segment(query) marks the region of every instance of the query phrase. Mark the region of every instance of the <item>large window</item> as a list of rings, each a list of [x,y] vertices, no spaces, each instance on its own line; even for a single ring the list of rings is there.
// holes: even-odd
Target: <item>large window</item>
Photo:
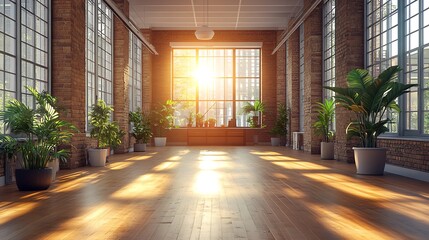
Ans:
[[[34,101],[24,86],[30,86],[36,88],[38,91],[49,90],[49,49],[48,45],[49,33],[49,5],[47,0],[19,0],[13,1],[5,0],[0,2],[0,110],[3,110],[8,100],[16,98],[24,102],[29,106],[34,106]],[[4,128],[1,124],[0,131],[4,133]]]
[[[390,125],[391,132],[397,132],[401,135],[427,136],[429,133],[429,1],[425,0],[414,0],[400,1],[396,0],[384,1],[373,1],[368,0],[366,5],[367,19],[367,55],[366,62],[368,67],[374,75],[377,75],[389,66],[399,64],[403,70],[400,75],[400,81],[407,83],[413,83],[419,85],[411,89],[410,93],[405,94],[399,101],[402,109],[401,115],[391,115],[390,118],[394,119],[394,124]]]
[[[299,129],[302,133],[304,130],[304,101],[304,25],[299,26],[299,44],[300,48],[299,49],[300,65],[299,86],[299,115]]]
[[[129,97],[129,111],[135,111],[139,108],[142,109],[142,42],[130,31],[129,44],[129,87],[128,91]]]
[[[242,127],[249,126],[248,116],[242,114],[241,110],[246,102],[254,103],[255,100],[260,100],[260,49],[173,49],[173,100],[177,101],[179,105],[177,113],[177,124],[181,126],[187,126],[186,118],[192,113],[198,113],[203,115],[204,119],[214,118],[217,122],[217,126],[227,125],[229,119],[237,118],[237,126]]]
[[[92,105],[99,99],[103,99],[109,105],[113,104],[112,91],[113,93],[113,75],[112,71],[113,67],[113,23],[112,12],[102,0],[88,0],[86,7],[86,69],[86,104],[86,115],[87,117]]]
[[[323,86],[334,87],[335,85],[335,64],[336,66],[335,57],[335,0],[325,0],[323,8]],[[323,99],[330,99],[334,96],[334,92],[326,89],[323,89]],[[331,129],[335,129],[335,114],[332,122]]]

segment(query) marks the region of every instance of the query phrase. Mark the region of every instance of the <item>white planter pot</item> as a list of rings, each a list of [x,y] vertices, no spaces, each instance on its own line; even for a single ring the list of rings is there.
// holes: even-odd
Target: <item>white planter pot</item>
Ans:
[[[333,160],[334,158],[334,143],[332,142],[321,142],[321,159],[324,160]]]
[[[146,150],[146,145],[148,144],[144,143],[140,144],[139,143],[135,143],[134,146],[134,152],[145,152]]]
[[[101,167],[105,166],[108,153],[108,149],[88,149],[88,159],[90,166],[97,167]]]
[[[368,175],[383,175],[386,161],[386,148],[363,148],[353,147],[354,153],[355,163],[357,170],[357,174]]]
[[[271,137],[271,145],[274,146],[280,146],[280,138],[276,137]]]
[[[46,167],[48,168],[52,168],[52,180],[53,182],[56,178],[56,174],[59,170],[59,160],[60,159],[56,158],[55,159],[47,163]]]
[[[156,147],[162,147],[166,146],[166,142],[167,138],[165,137],[156,137],[154,138],[155,146]]]

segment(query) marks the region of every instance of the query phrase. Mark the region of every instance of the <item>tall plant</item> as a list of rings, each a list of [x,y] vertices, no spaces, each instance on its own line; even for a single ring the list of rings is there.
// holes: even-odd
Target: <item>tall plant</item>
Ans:
[[[349,72],[347,76],[347,88],[335,87],[324,87],[335,92],[335,102],[351,111],[355,114],[356,119],[350,122],[346,130],[349,137],[356,136],[360,138],[363,147],[368,147],[373,148],[377,146],[377,139],[379,135],[389,130],[385,125],[392,121],[386,115],[388,110],[399,112],[400,108],[396,101],[396,99],[405,93],[409,92],[409,89],[418,85],[414,84],[404,84],[397,81],[401,68],[397,66],[392,66],[382,72],[379,76],[375,78],[370,75],[366,69],[355,69]]]
[[[149,116],[143,112],[142,113],[141,109],[137,109],[136,111],[132,112],[129,113],[129,117],[130,121],[133,125],[132,130],[132,136],[137,140],[135,141],[139,144],[147,143],[152,136],[152,132],[150,127],[150,123]]]
[[[279,104],[278,106],[277,115],[278,113],[274,127],[270,130],[270,134],[277,137],[286,137],[288,130],[287,131],[288,116],[286,106],[283,104]]]
[[[92,127],[89,135],[97,140],[97,148],[101,148],[116,147],[122,143],[121,139],[124,135],[124,133],[116,122],[111,122],[110,119],[111,115],[114,110],[112,106],[108,106],[102,99],[99,99],[96,104],[92,105],[91,111],[89,115],[90,119],[89,121]]]
[[[330,128],[333,122],[333,120],[335,113],[335,103],[334,99],[327,99],[322,103],[318,102],[317,104],[317,108],[318,114],[316,122],[313,125],[316,134],[322,137],[324,142],[329,142],[333,139],[334,135],[334,132],[330,130]]]
[[[176,103],[172,100],[167,100],[166,102],[158,105],[151,113],[151,121],[152,125],[153,133],[155,137],[164,137],[166,136],[166,132],[174,127],[174,115]]]
[[[21,165],[26,169],[42,169],[46,167],[47,163],[55,158],[65,161],[68,155],[68,151],[64,149],[58,150],[56,146],[69,143],[73,135],[73,132],[77,131],[76,127],[67,121],[61,120],[58,112],[56,108],[56,99],[49,94],[45,92],[40,93],[33,88],[27,86],[26,88],[34,98],[37,106],[33,109],[27,106],[22,102],[15,99],[10,100],[5,107],[5,110],[0,112],[0,121],[4,122],[6,127],[9,128],[13,135],[24,135],[25,137],[18,143],[16,139],[8,135],[2,135],[0,138],[0,144],[3,150],[10,156],[14,155],[19,152],[22,154]]]

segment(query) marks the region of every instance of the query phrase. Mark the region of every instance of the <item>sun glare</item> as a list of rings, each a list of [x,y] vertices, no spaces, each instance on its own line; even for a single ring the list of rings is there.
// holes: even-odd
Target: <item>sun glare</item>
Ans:
[[[214,79],[214,74],[213,72],[207,65],[200,63],[193,73],[193,76],[196,82],[200,85],[210,84]]]

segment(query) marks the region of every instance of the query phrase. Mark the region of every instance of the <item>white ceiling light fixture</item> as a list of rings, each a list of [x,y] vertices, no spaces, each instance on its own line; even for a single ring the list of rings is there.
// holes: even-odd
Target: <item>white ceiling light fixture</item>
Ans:
[[[215,33],[214,32],[209,26],[208,28],[208,0],[206,0],[205,8],[206,8],[204,12],[205,16],[205,24],[197,28],[195,32],[195,35],[198,40],[211,40],[213,37]]]

